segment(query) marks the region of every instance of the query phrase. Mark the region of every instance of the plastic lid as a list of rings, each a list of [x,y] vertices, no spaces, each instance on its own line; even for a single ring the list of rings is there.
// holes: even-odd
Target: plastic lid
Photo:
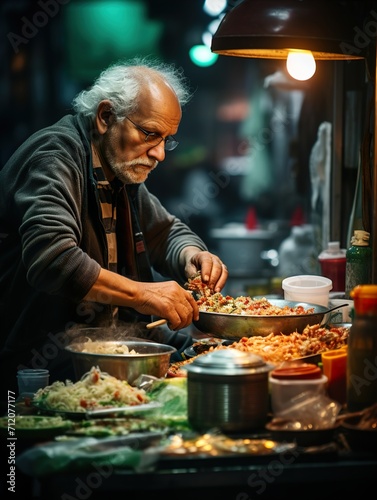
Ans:
[[[288,367],[277,368],[271,372],[271,376],[277,379],[293,380],[310,379],[314,379],[321,378],[322,372],[320,368],[316,365],[307,363],[304,363],[299,365]]]
[[[328,242],[328,251],[331,253],[335,253],[339,251],[340,247],[340,242],[338,241]]]
[[[338,241],[328,242],[328,248],[320,253],[319,257],[317,258],[320,260],[330,259],[341,258],[346,258],[346,249],[341,249],[340,246],[340,242]]]

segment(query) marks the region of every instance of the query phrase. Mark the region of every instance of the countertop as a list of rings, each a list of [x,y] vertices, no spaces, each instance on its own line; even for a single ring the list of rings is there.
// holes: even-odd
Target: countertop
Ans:
[[[94,461],[84,467],[70,469],[40,477],[34,477],[17,470],[16,481],[18,487],[29,485],[27,490],[35,496],[19,497],[24,499],[57,500],[87,499],[94,500],[109,498],[116,500],[152,498],[154,494],[161,496],[177,497],[181,500],[205,500],[246,500],[255,498],[270,499],[300,498],[339,499],[377,486],[377,450],[352,450],[343,431],[336,431],[331,441],[318,446],[303,448],[299,446],[276,454],[255,456],[246,454],[223,456],[173,455],[162,455],[155,461],[139,470],[132,467],[120,467],[99,463]],[[249,434],[251,438],[274,439],[264,430]],[[45,445],[47,443],[32,443],[32,447]],[[24,443],[23,450],[28,449],[28,444]]]

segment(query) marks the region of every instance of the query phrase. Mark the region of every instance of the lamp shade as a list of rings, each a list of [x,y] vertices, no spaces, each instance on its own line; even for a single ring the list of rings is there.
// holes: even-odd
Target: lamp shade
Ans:
[[[290,50],[310,50],[316,60],[331,60],[362,59],[365,55],[362,48],[355,45],[355,21],[350,4],[348,8],[345,2],[329,0],[244,0],[239,3],[225,15],[212,39],[211,50],[217,54],[244,57],[275,59],[286,59]]]

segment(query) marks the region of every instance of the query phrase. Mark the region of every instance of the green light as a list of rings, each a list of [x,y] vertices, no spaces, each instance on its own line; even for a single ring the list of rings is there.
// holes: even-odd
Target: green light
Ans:
[[[195,65],[202,67],[207,67],[213,65],[216,61],[219,55],[212,53],[210,49],[205,45],[196,45],[191,48],[189,52],[190,58]]]
[[[158,51],[159,41],[163,31],[162,21],[157,21],[148,18],[146,4],[138,0],[88,0],[72,2],[64,7],[65,22],[65,44],[67,48],[68,66],[75,78],[92,80],[103,69],[111,63],[138,55],[143,56],[153,55],[159,56]]]

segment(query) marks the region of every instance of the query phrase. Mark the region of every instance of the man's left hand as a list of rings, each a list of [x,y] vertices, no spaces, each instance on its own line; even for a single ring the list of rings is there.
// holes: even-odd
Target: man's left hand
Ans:
[[[209,288],[215,292],[220,292],[226,283],[228,276],[228,271],[226,266],[219,257],[207,251],[196,251],[197,252],[190,254],[186,253],[185,274],[189,278],[199,271],[201,271],[202,280]]]

